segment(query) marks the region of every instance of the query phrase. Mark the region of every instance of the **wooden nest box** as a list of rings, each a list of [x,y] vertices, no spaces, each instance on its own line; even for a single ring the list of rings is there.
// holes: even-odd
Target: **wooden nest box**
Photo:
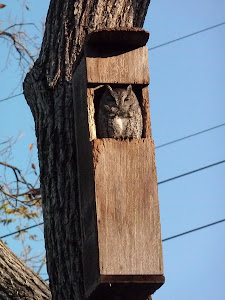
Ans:
[[[148,87],[149,83],[148,49],[145,45],[149,36],[148,32],[137,28],[129,29],[106,29],[93,32],[87,36],[81,55],[74,68],[73,81],[73,90],[77,152],[77,165],[79,177],[79,189],[80,217],[82,241],[82,251],[85,298],[90,299],[146,299],[148,295],[154,293],[164,282],[161,233],[154,144],[151,133]],[[130,83],[138,99],[141,109],[143,120],[143,126],[142,137],[138,139],[127,139],[99,138],[96,129],[96,117],[98,113],[100,99],[108,84],[113,88],[126,88]]]

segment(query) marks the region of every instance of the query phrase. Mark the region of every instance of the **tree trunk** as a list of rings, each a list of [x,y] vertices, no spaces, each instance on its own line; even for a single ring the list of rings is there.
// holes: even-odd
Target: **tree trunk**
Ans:
[[[52,0],[48,13],[44,38],[39,58],[35,63],[33,68],[27,75],[24,82],[24,94],[34,116],[38,146],[43,204],[45,241],[47,256],[47,265],[53,299],[71,300],[76,299],[83,299],[83,288],[81,254],[81,241],[80,232],[76,159],[76,148],[74,128],[74,118],[71,80],[73,65],[81,50],[86,34],[96,29],[108,27],[142,27],[150,0],[58,0]]]
[[[0,299],[13,300],[17,300],[26,299],[28,300],[33,299],[38,300],[51,299],[51,295],[49,289],[48,284],[41,278],[24,264],[0,239]]]

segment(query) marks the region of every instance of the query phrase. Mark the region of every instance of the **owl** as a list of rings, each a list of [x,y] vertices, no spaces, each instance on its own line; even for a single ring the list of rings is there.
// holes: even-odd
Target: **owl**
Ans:
[[[134,138],[141,138],[142,136],[143,123],[141,109],[137,98],[130,85],[126,88],[111,88],[108,84],[105,91],[100,99],[99,108],[96,120],[97,138],[113,138],[117,139]]]

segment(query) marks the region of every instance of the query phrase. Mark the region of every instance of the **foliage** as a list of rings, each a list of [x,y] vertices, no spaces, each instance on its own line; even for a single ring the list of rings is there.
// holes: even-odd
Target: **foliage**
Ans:
[[[0,162],[0,224],[7,226],[10,231],[11,231],[13,227],[13,232],[18,231],[13,237],[21,242],[23,249],[20,256],[23,261],[31,266],[36,270],[41,270],[40,266],[43,266],[45,262],[45,257],[44,253],[37,255],[33,255],[32,248],[29,241],[41,241],[37,234],[34,234],[28,231],[20,230],[25,227],[29,226],[30,222],[38,224],[42,221],[42,202],[40,190],[39,176],[36,169],[36,165],[30,161],[26,172],[24,175],[21,170],[7,162],[11,157],[12,148],[14,144],[10,138],[6,141],[1,143],[0,146],[4,146],[0,151],[0,156],[4,160]],[[30,144],[29,151],[31,152],[34,146]],[[43,234],[41,230],[41,235]]]
[[[22,247],[20,258],[37,272],[39,273],[45,263],[45,255],[44,251],[37,253],[33,252],[34,243],[43,240],[43,229],[41,225],[35,232],[20,230],[31,225],[43,222],[42,213],[42,201],[41,197],[37,157],[34,157],[35,143],[31,144],[28,150],[30,153],[30,159],[27,166],[23,166],[21,171],[13,162],[13,156],[14,148],[21,137],[21,135],[14,139],[12,137],[8,138],[1,137],[0,144],[0,224],[6,227],[9,233],[19,231],[12,236],[19,242]],[[15,10],[10,11],[9,4],[0,4],[0,40],[6,44],[8,53],[7,57],[3,58],[6,67],[11,60],[13,64],[18,63],[22,75],[18,85],[20,86],[27,69],[31,68],[40,50],[40,39],[42,33],[34,23],[24,22],[24,11],[29,11],[28,1],[22,1],[21,9],[18,17]],[[8,17],[3,17],[3,11],[8,13]],[[29,27],[33,29],[28,31]]]
[[[12,59],[13,64],[18,63],[20,71],[22,72],[21,80],[22,82],[23,78],[27,71],[27,69],[32,67],[36,58],[37,58],[40,48],[40,38],[42,34],[41,30],[34,23],[30,22],[25,22],[24,11],[29,11],[29,7],[26,0],[22,2],[21,9],[19,17],[18,17],[16,9],[10,9],[10,5],[0,4],[0,13],[2,12],[1,10],[3,9],[8,12],[8,16],[3,18],[3,14],[0,14],[0,37],[1,41],[7,45],[8,50],[8,54],[6,58],[4,58],[6,67]]]

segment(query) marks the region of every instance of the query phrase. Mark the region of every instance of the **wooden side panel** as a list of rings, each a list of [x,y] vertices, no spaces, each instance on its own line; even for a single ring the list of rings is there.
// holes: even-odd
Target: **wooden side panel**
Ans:
[[[95,180],[97,219],[98,231],[99,255],[100,275],[120,275],[125,274],[134,275],[136,274],[149,275],[163,274],[163,266],[160,223],[156,168],[155,166],[154,143],[150,138],[138,140],[126,140],[122,141],[110,139],[93,140],[93,147],[95,166]]]
[[[99,283],[100,279],[99,268],[98,247],[97,232],[95,197],[95,191],[94,176],[93,163],[92,148],[89,139],[88,109],[90,109],[87,104],[87,88],[85,59],[82,59],[73,76],[73,95],[75,119],[76,148],[77,150],[77,164],[79,184],[80,223],[81,221],[82,244],[83,270],[84,276],[85,294],[89,295],[92,291]]]
[[[149,84],[149,79],[148,56],[148,47],[140,47],[140,48],[120,54],[112,56],[102,57],[86,57],[87,69],[87,83],[96,83],[129,84]]]
[[[92,140],[97,138],[96,133],[95,116],[94,98],[94,89],[90,88],[88,88],[87,91],[87,102],[88,116],[89,134],[89,139]]]
[[[149,95],[148,86],[144,87],[143,86],[142,93],[142,101],[141,105],[142,109],[143,125],[143,137],[150,138],[152,137],[151,123],[150,116],[150,110],[149,99]]]

